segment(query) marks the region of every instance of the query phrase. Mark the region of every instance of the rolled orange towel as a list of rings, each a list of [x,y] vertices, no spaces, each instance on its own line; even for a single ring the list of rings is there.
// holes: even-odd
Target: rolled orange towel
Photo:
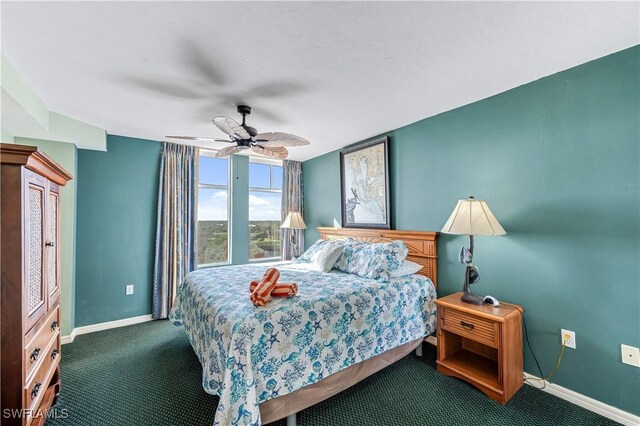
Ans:
[[[252,303],[256,306],[263,306],[271,300],[271,293],[275,287],[278,279],[280,275],[279,271],[275,268],[268,268],[265,272],[262,280],[255,288],[250,295],[250,299]]]
[[[298,287],[296,283],[280,283],[276,285],[276,287],[271,294],[273,297],[277,297],[286,298],[295,296],[297,293]]]
[[[292,297],[297,294],[298,287],[296,283],[277,283],[274,289],[271,293],[271,297],[278,297],[283,298]],[[251,294],[258,285],[258,281],[251,281],[249,290]]]

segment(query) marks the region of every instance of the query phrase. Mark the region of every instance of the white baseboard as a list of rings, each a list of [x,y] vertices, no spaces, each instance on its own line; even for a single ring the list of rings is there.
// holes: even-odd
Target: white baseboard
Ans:
[[[72,343],[75,338],[76,334],[76,329],[73,329],[69,335],[63,336],[61,338],[61,344],[65,344]]]
[[[635,426],[640,425],[640,417],[604,403],[556,384],[545,381],[546,386],[542,391],[549,393],[567,401],[591,411],[615,421],[624,425]],[[535,379],[540,380],[539,378],[525,372],[526,379]],[[539,387],[530,383],[526,383],[538,389]]]
[[[107,322],[74,328],[70,334],[61,338],[61,343],[64,344],[72,343],[76,336],[79,335],[91,333],[130,325],[137,324],[153,320],[152,316],[151,314],[145,315]]]
[[[540,390],[551,394],[576,405],[615,421],[624,425],[632,426],[636,426],[640,425],[640,417],[604,403],[584,395],[550,382],[546,382],[545,388]],[[434,336],[428,336],[426,341],[432,345],[437,346],[437,338]],[[525,372],[524,374],[527,379],[539,379],[539,378]],[[525,383],[529,385],[539,389],[539,387],[529,383]]]

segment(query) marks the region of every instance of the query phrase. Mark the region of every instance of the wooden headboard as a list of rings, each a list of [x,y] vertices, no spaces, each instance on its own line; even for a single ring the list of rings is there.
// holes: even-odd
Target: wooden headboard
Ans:
[[[417,273],[432,279],[431,280],[437,288],[437,260],[436,241],[439,234],[437,232],[417,231],[384,230],[372,229],[339,228],[319,227],[317,229],[322,239],[339,239],[352,238],[359,241],[368,242],[385,242],[397,240],[402,240],[406,245],[409,251],[407,259],[420,264],[424,267]]]

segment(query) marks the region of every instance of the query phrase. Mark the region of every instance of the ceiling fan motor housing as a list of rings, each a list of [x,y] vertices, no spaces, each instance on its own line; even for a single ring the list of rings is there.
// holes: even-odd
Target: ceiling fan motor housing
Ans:
[[[243,115],[250,115],[251,113],[251,107],[246,105],[238,105],[237,108],[237,112]]]

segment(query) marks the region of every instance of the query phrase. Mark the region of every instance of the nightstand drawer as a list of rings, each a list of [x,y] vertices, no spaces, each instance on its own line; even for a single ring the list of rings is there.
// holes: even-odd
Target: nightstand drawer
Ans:
[[[442,328],[468,338],[497,348],[496,330],[496,323],[492,321],[455,310],[444,307],[442,307],[440,319]]]

